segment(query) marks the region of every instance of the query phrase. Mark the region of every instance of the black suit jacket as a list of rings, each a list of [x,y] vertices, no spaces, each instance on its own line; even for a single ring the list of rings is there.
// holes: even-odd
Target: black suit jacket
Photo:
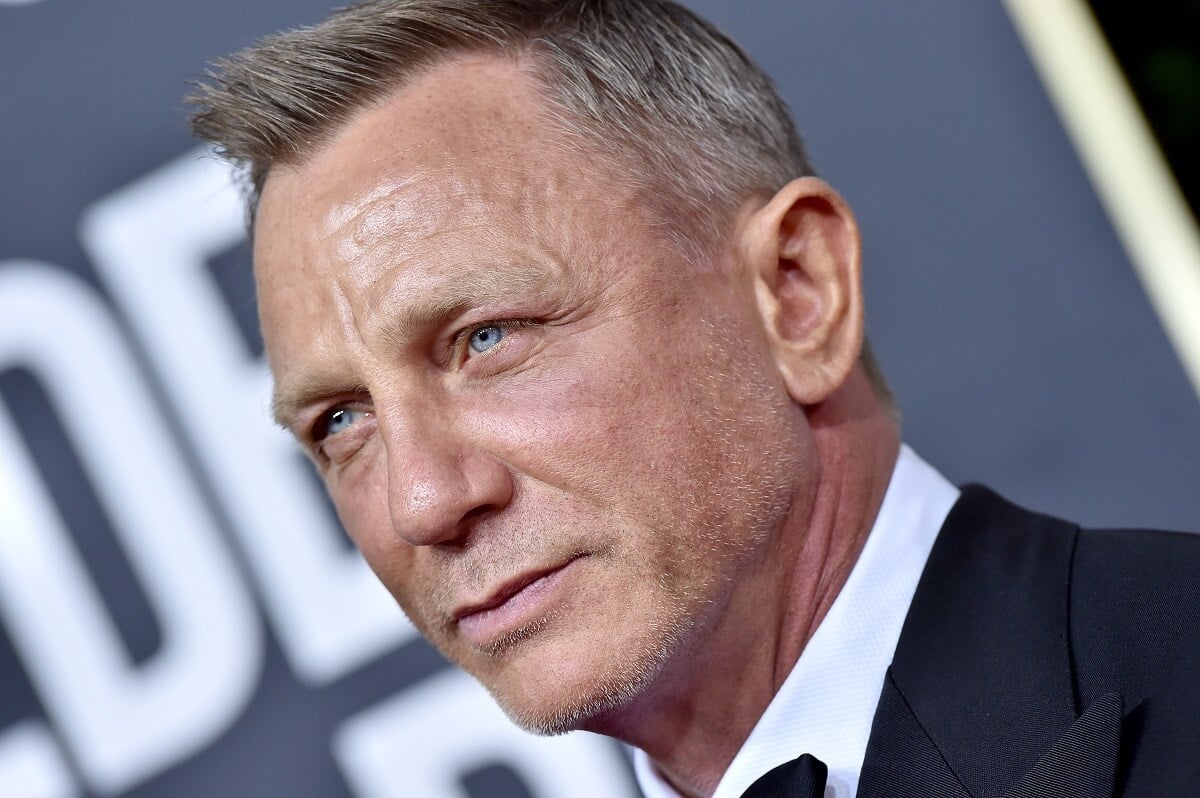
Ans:
[[[859,798],[1033,798],[1161,798],[1200,796],[1200,536],[1144,531],[1094,531],[1019,509],[984,488],[968,486],[940,533],[917,589],[875,715],[858,792]]]

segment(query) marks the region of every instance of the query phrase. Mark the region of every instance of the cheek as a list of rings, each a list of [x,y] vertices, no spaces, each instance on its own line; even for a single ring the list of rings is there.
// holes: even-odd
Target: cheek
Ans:
[[[504,457],[532,478],[561,488],[607,510],[628,510],[659,523],[713,510],[700,507],[704,496],[753,468],[745,446],[731,447],[728,442],[762,434],[764,374],[745,343],[723,342],[710,335],[673,346],[663,342],[679,341],[678,335],[661,328],[610,340],[610,346],[573,352],[531,378],[507,387],[492,411],[480,420],[493,440],[503,440]]]
[[[503,441],[504,455],[519,470],[539,480],[575,491],[591,492],[588,487],[602,488],[601,481],[614,479],[614,472],[633,478],[637,472],[655,467],[646,457],[656,455],[667,428],[671,427],[670,412],[656,397],[657,391],[646,385],[645,374],[636,374],[627,366],[607,358],[582,360],[562,365],[505,392],[495,411],[484,419],[489,437]]]
[[[386,463],[379,458],[368,454],[352,462],[348,467],[332,472],[325,480],[326,490],[347,533],[364,554],[377,548],[385,537],[390,536],[390,516],[387,503],[387,476]]]
[[[371,463],[327,485],[328,491],[343,527],[368,564],[383,584],[411,616],[413,611],[409,594],[414,592],[411,584],[414,571],[415,548],[402,541],[393,531],[388,502],[386,465]]]

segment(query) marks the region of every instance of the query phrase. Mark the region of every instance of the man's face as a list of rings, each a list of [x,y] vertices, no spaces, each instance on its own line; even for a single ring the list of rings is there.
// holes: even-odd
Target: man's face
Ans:
[[[705,264],[683,264],[633,182],[553,131],[530,82],[510,63],[479,59],[439,67],[352,121],[303,167],[274,169],[260,204],[255,255],[261,316],[282,415],[312,452],[348,533],[418,628],[449,657],[479,678],[518,723],[547,732],[578,727],[678,679],[713,640],[734,640],[748,625],[758,578],[769,567],[772,538],[806,481],[804,427],[771,364],[749,281],[729,255]]]

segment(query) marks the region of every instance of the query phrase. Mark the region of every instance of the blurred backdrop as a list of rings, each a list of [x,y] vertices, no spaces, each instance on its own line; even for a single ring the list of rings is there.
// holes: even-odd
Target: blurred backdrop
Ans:
[[[304,461],[264,415],[267,391],[238,202],[225,169],[189,139],[182,96],[207,62],[278,28],[319,21],[331,8],[327,0],[40,0],[0,2],[0,796],[413,796],[417,798],[609,798],[636,794],[620,748],[588,734],[541,741],[512,730],[484,694],[419,640],[346,542]],[[1138,256],[1119,214],[1148,198],[1133,188],[1097,196],[1095,162],[1080,157],[1081,136],[1104,139],[1108,124],[1064,126],[1059,109],[1075,83],[1055,84],[1012,1],[696,0],[690,4],[726,29],[778,80],[821,171],[855,206],[865,235],[869,330],[903,408],[905,439],[953,480],[986,482],[1020,503],[1091,524],[1200,528],[1200,404],[1185,367],[1189,327],[1161,320],[1138,275],[1162,265]],[[1138,5],[1096,2],[1109,27],[1193,197],[1198,117],[1195,2]],[[1159,293],[1200,315],[1185,276]],[[1168,264],[1177,276],[1199,266],[1181,257]],[[1041,36],[1069,35],[1040,21]]]

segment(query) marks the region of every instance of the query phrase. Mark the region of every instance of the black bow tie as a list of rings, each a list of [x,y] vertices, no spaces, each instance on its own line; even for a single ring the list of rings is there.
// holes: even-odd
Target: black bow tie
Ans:
[[[823,762],[808,754],[804,754],[798,758],[773,768],[753,783],[743,794],[742,798],[823,798],[828,768]]]

